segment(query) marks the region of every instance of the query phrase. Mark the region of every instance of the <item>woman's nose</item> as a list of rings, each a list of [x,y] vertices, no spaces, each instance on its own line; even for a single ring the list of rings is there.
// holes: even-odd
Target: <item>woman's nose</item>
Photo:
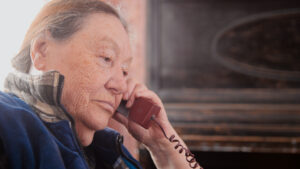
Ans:
[[[127,89],[127,85],[126,78],[123,74],[123,70],[120,74],[120,72],[116,73],[110,78],[108,82],[107,82],[105,87],[112,92],[112,93],[116,95],[124,93]]]

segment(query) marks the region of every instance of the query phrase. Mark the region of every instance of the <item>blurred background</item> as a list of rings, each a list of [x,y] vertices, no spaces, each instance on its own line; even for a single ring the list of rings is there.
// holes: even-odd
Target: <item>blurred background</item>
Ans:
[[[105,0],[119,10],[126,19],[130,26],[130,33],[135,61],[132,67],[132,75],[140,81],[146,82],[150,88],[156,91],[164,102],[171,122],[205,169],[245,169],[252,168],[293,169],[300,168],[300,28],[300,0],[225,0]],[[11,71],[9,60],[17,53],[27,29],[34,16],[47,0],[31,0],[23,1],[12,0],[3,2],[0,6],[1,18],[0,44],[2,53],[0,64],[1,69],[0,74],[2,84],[6,73]],[[138,144],[128,135],[123,127],[113,121],[110,125],[126,135],[125,143],[131,150],[135,157],[139,157],[146,169],[154,168],[149,155],[142,146],[137,152]]]
[[[24,1],[20,0],[12,0],[8,1],[4,1],[0,2],[0,19],[1,23],[0,34],[0,47],[1,51],[0,64],[0,88],[3,89],[3,83],[7,73],[13,70],[10,65],[10,61],[12,57],[16,55],[20,47],[26,32],[30,24],[44,3],[48,1],[44,0],[28,0]]]
[[[148,82],[160,95],[165,103],[169,118],[189,147],[196,155],[198,160],[205,168],[212,169],[284,168],[293,169],[300,168],[299,158],[300,122],[300,1],[294,0],[223,0],[150,0],[148,4],[148,23],[147,64]]]

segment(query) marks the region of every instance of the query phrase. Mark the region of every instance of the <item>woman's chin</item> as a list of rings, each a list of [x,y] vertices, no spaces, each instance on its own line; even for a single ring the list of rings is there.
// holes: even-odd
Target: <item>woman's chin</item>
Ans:
[[[99,110],[99,106],[95,106],[93,105],[89,107],[89,110],[87,116],[83,117],[85,118],[85,125],[86,125],[95,130],[101,130],[108,126],[109,120],[111,119],[112,115],[112,113],[100,107],[100,109]]]
[[[108,125],[108,124],[110,117],[102,116],[101,117],[101,118],[97,116],[98,117],[95,117],[91,119],[87,122],[89,124],[85,124],[91,129],[97,131],[97,130],[101,130],[107,127]]]

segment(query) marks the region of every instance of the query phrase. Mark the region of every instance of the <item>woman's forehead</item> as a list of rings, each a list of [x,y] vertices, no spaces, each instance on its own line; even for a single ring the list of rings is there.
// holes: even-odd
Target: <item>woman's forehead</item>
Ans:
[[[121,22],[114,16],[106,14],[94,14],[92,15],[87,17],[85,22],[84,20],[84,22],[83,26],[78,32],[76,37],[76,35],[73,37],[78,39],[75,41],[83,41],[88,45],[97,49],[97,48],[102,47],[107,47],[113,50],[119,55],[126,55],[126,57],[131,57],[131,51],[129,38],[127,33]]]

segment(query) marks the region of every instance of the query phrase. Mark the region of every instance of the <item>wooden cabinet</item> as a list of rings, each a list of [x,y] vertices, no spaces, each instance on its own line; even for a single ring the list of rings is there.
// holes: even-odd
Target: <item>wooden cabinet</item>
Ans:
[[[300,2],[296,0],[255,0],[251,1],[231,0],[227,1],[217,0],[150,0],[148,4],[148,40],[147,57],[148,83],[162,98],[165,104],[169,118],[179,133],[193,151],[226,152],[254,152],[277,153],[300,153],[300,147],[300,12]]]

